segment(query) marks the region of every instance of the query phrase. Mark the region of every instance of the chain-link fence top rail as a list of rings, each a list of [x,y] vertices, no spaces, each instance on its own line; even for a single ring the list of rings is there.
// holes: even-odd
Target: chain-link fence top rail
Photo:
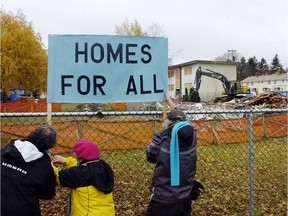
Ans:
[[[199,111],[185,110],[187,116],[197,129],[198,143],[198,157],[196,178],[204,184],[205,190],[199,199],[193,203],[194,215],[287,215],[287,109],[277,109],[251,110],[205,110]],[[154,167],[146,161],[145,148],[151,141],[152,135],[163,128],[162,111],[132,111],[130,112],[72,112],[52,113],[52,125],[58,130],[58,138],[56,147],[52,149],[52,157],[56,154],[70,155],[74,144],[77,139],[88,139],[98,144],[103,158],[112,166],[115,176],[115,182],[114,197],[116,209],[116,215],[145,215],[150,196],[151,182]],[[12,139],[22,139],[32,130],[47,121],[47,113],[1,113],[1,143],[2,147]],[[68,192],[64,189],[57,188],[58,194],[52,201],[41,201],[43,215],[65,215],[68,207]]]

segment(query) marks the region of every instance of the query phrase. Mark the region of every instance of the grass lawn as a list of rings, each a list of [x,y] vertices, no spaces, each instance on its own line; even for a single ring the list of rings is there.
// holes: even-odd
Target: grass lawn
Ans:
[[[249,215],[249,199],[253,195],[254,202],[254,215],[287,215],[287,137],[275,139],[263,140],[254,144],[253,152],[254,172],[253,181],[254,189],[253,194],[250,194],[250,188],[249,147],[249,143],[202,146],[198,147],[198,163],[196,179],[201,181],[205,185],[205,190],[201,195],[199,199],[193,203],[193,207],[194,215]],[[149,202],[151,181],[154,166],[146,162],[145,149],[133,149],[131,150],[124,150],[102,151],[102,157],[112,166],[115,176],[115,182],[114,197],[117,216],[132,215],[144,216]],[[68,207],[68,190],[58,188],[57,196],[51,201],[42,201],[43,215],[65,215]]]
[[[62,104],[62,112],[70,112],[74,111],[77,106],[81,104],[79,103],[71,103],[67,104],[66,103]]]

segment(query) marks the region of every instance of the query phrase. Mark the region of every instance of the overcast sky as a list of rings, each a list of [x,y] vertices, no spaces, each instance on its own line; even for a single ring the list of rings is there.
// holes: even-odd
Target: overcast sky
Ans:
[[[2,0],[1,6],[6,11],[10,11],[16,14],[17,10],[21,10],[26,17],[27,22],[32,22],[35,32],[40,33],[44,44],[48,48],[48,34],[89,34],[114,35],[116,25],[120,26],[127,19],[131,22],[138,21],[144,30],[155,23],[163,29],[163,36],[168,37],[169,49],[169,56],[174,58],[172,63],[176,64],[194,60],[213,60],[217,57],[223,55],[229,50],[235,50],[247,59],[254,56],[259,60],[264,57],[269,65],[277,53],[284,68],[288,68],[288,11],[287,0],[241,0],[236,1],[228,0],[141,0],[27,0]]]

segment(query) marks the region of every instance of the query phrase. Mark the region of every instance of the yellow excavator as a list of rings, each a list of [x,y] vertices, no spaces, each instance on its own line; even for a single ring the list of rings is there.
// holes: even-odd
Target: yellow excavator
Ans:
[[[214,100],[215,102],[222,101],[222,102],[231,100],[237,97],[243,97],[248,96],[246,95],[250,93],[250,88],[247,86],[243,86],[239,83],[241,82],[234,81],[230,81],[222,74],[208,69],[204,69],[207,71],[202,71],[201,67],[199,67],[196,72],[195,81],[196,87],[192,90],[191,95],[192,93],[191,98],[192,102],[200,102],[201,100],[198,90],[199,90],[201,83],[201,78],[203,75],[212,78],[220,80],[222,83],[224,90],[222,93],[223,97],[219,97]]]

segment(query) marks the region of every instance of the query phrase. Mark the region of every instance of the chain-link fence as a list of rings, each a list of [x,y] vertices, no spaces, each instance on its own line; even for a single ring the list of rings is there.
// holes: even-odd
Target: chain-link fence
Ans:
[[[197,129],[198,143],[198,155],[196,179],[204,184],[205,190],[197,201],[192,203],[194,215],[287,215],[287,109],[276,109],[250,110],[185,110],[188,117]],[[129,112],[80,112],[52,113],[52,119],[51,124],[58,130],[58,139],[56,147],[52,149],[52,157],[56,154],[68,155],[72,153],[73,144],[78,139],[88,139],[98,144],[103,158],[112,166],[115,176],[115,182],[114,197],[116,209],[116,215],[144,215],[149,203],[153,166],[147,162],[145,148],[149,144],[154,133],[162,129],[163,119],[163,111],[133,111]],[[1,143],[2,147],[12,139],[20,139],[27,136],[29,132],[38,126],[47,122],[47,113],[1,113]],[[58,193],[54,200],[41,202],[43,215],[66,215],[68,199],[68,190],[57,188]]]

